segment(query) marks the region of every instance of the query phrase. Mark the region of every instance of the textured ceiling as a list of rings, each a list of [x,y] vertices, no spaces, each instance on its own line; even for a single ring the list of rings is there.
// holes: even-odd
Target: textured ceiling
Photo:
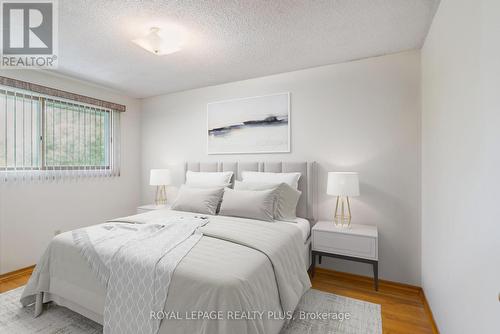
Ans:
[[[59,0],[59,67],[58,72],[113,88],[135,97],[144,97],[333,63],[397,52],[421,47],[438,4],[439,0],[328,0],[324,1],[288,0],[224,0],[220,1],[192,0],[173,1],[107,0]],[[140,36],[152,26],[161,26],[175,24],[183,26],[190,37],[184,49],[176,53],[159,57],[149,53],[133,44],[131,40]]]

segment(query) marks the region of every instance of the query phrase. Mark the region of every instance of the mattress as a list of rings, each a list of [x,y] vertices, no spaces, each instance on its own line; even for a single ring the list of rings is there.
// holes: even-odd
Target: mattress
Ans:
[[[173,276],[165,309],[186,312],[196,310],[236,310],[251,304],[255,309],[279,313],[281,310],[280,299],[273,266],[266,255],[258,250],[228,241],[204,235],[199,242],[178,265]],[[89,268],[87,264],[74,246],[71,232],[66,232],[55,237],[49,248],[51,261],[48,272],[42,273],[40,282],[48,285],[38,289],[44,292],[44,301],[54,301],[96,321],[102,323],[105,291]],[[217,333],[278,334],[285,320],[277,318],[258,321],[183,321],[162,321],[159,334],[172,333]],[[139,222],[174,213],[158,210],[138,215],[132,216],[132,220]],[[295,222],[276,222],[280,224],[295,225],[303,239],[309,234],[309,222],[299,219]],[[225,217],[217,217],[235,223],[243,218]],[[311,287],[308,279],[299,293]],[[296,242],[300,242],[298,233],[294,233]],[[264,223],[260,221],[254,221],[256,225]]]

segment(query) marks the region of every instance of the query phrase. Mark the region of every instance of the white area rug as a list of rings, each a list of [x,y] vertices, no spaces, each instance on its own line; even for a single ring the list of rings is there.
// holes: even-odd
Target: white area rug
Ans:
[[[304,296],[300,302],[294,315],[294,319],[284,326],[281,334],[363,334],[367,333],[374,334],[382,334],[381,309],[380,305],[310,289]],[[40,317],[33,318],[33,307],[22,308],[19,302],[23,287],[0,294],[0,333],[24,334],[28,333],[51,334],[78,334],[89,333],[102,334],[102,326],[66,308],[51,304],[47,307]]]

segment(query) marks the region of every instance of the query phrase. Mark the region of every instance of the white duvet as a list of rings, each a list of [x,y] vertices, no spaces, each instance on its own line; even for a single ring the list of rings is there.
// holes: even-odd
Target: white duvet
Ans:
[[[278,333],[287,317],[295,308],[300,298],[310,287],[303,254],[303,242],[300,230],[288,223],[271,223],[246,219],[210,216],[210,222],[200,229],[204,235],[180,262],[173,273],[167,298],[163,308],[164,312],[155,316],[169,317],[161,321],[159,333]],[[65,233],[54,238],[47,250],[45,263],[39,265],[23,294],[23,304],[33,302],[36,295],[42,292],[44,301],[54,301],[103,324],[103,319],[106,291],[74,243],[71,233]],[[146,223],[156,218],[177,216],[188,217],[194,214],[163,210],[125,218],[120,220],[141,223]],[[129,293],[124,287],[119,293]]]

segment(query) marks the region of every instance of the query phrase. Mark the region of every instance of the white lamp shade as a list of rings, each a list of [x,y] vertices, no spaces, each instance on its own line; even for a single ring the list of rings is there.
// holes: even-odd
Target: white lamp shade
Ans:
[[[331,195],[340,196],[359,196],[359,180],[358,173],[354,172],[329,172],[328,175],[327,194]]]
[[[167,169],[152,169],[150,172],[150,185],[154,186],[165,185],[170,185],[171,183],[171,178],[170,171]]]

